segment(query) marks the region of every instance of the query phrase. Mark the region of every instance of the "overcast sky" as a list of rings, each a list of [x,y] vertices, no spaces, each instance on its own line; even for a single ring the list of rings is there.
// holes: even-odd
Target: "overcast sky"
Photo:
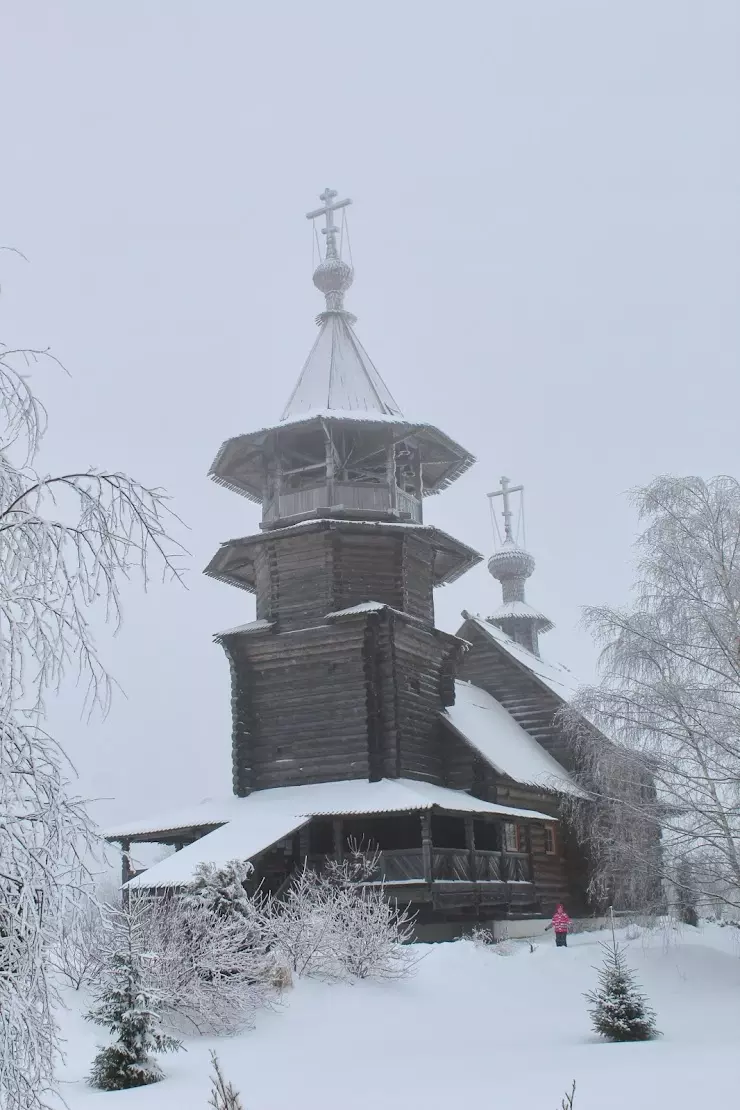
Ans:
[[[557,623],[541,648],[589,679],[595,650],[579,625],[581,605],[627,598],[635,521],[623,494],[659,472],[738,474],[740,234],[740,6],[736,0],[560,0],[314,4],[201,1],[2,0],[0,242],[23,249],[31,264],[1,256],[0,334],[7,343],[51,346],[72,372],[71,380],[45,367],[33,379],[52,417],[42,467],[105,466],[167,488],[189,529],[189,590],[126,591],[125,625],[114,643],[101,636],[105,658],[124,688],[106,722],[82,723],[73,688],[53,708],[53,720],[79,770],[82,792],[111,799],[95,809],[104,822],[230,790],[230,694],[227,662],[211,635],[253,616],[253,599],[199,573],[223,539],[257,532],[259,508],[208,481],[207,470],[224,438],[276,421],[313,341],[322,300],[312,285],[312,232],[304,215],[327,184],[355,200],[349,214],[356,276],[348,301],[360,337],[406,415],[431,421],[473,451],[479,463],[443,495],[426,502],[426,518],[487,555],[493,545],[486,496],[503,472],[526,486],[528,543],[539,563],[527,596]],[[438,624],[455,631],[461,610],[492,611],[500,590],[482,565],[437,595]]]

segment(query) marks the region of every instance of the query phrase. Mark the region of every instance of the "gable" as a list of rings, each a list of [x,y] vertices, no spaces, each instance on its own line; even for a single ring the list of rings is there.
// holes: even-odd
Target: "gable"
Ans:
[[[456,681],[455,686],[455,702],[441,713],[442,720],[486,761],[495,771],[517,783],[554,793],[580,794],[580,790],[565,769],[522,727],[502,704],[488,692],[468,682]]]
[[[574,771],[574,760],[562,728],[556,723],[556,715],[574,692],[575,682],[568,688],[564,679],[569,673],[563,668],[562,673],[517,644],[498,629],[479,618],[472,618],[465,614],[466,620],[457,634],[471,645],[459,667],[459,677],[472,683],[490,694],[541,747],[567,771]],[[554,692],[561,682],[561,693]]]

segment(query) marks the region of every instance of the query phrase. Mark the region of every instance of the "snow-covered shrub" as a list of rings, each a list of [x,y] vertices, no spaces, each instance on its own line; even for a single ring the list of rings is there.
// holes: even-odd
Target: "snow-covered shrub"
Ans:
[[[371,878],[377,869],[378,857],[354,846],[343,861],[330,863],[324,872],[318,873],[305,866],[281,900],[272,900],[265,905],[265,921],[276,957],[298,974],[332,978],[396,978],[408,974],[414,961],[412,951],[406,946],[412,935],[412,916],[389,900],[383,882],[373,882]]]
[[[595,1030],[602,1036],[611,1041],[642,1041],[651,1039],[658,1035],[655,1015],[636,985],[634,974],[627,966],[624,954],[613,935],[611,942],[602,944],[604,952],[604,962],[599,971],[599,986],[597,990],[585,995],[590,1004],[589,1010]]]
[[[119,1090],[148,1085],[159,1081],[164,1077],[154,1054],[180,1049],[180,1042],[163,1032],[156,1007],[160,999],[147,981],[146,967],[150,957],[146,949],[145,905],[140,903],[120,911],[109,912],[106,921],[108,956],[103,970],[95,1004],[87,1015],[88,1019],[104,1027],[116,1037],[115,1041],[100,1049],[94,1060],[89,1080],[91,1085],[106,1091]]]
[[[197,867],[193,881],[189,885],[186,892],[187,897],[195,901],[200,901],[213,911],[223,915],[236,914],[248,918],[253,918],[254,902],[246,892],[245,883],[253,871],[252,863],[233,860],[220,867],[212,863],[202,863]]]
[[[248,914],[216,911],[205,899],[175,895],[149,899],[144,903],[142,916],[148,953],[147,982],[156,993],[163,1018],[176,1030],[218,1033],[232,1033],[250,1024],[257,1009],[267,1004],[275,985],[275,959],[268,950],[263,921],[258,906],[252,904]]]
[[[476,925],[472,930],[470,936],[473,943],[480,947],[487,947],[495,944],[496,941],[492,930],[480,925]]]
[[[238,1093],[228,1081],[224,1078],[217,1055],[211,1051],[211,1060],[214,1072],[211,1078],[212,1090],[208,1105],[215,1110],[243,1110],[243,1105]]]

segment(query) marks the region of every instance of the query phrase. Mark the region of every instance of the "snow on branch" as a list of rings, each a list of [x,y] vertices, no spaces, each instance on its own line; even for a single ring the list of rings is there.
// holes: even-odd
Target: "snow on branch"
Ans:
[[[681,895],[681,874],[692,873],[692,896],[701,901],[740,908],[740,484],[733,478],[663,477],[633,495],[644,529],[637,543],[638,572],[633,605],[619,609],[597,607],[586,610],[586,620],[601,647],[601,685],[582,690],[567,719],[597,805],[576,807],[578,819],[598,859],[653,880],[653,887],[666,882]],[[591,720],[597,729],[585,728],[583,718]]]
[[[27,370],[45,360],[60,365],[49,351],[0,346],[0,1103],[4,1110],[34,1110],[47,1104],[54,1087],[53,1069],[61,1047],[53,1016],[55,993],[49,971],[63,928],[71,927],[67,910],[75,905],[74,893],[86,883],[85,866],[94,838],[83,804],[70,785],[73,772],[60,747],[43,728],[45,700],[68,673],[83,685],[85,708],[108,710],[113,684],[97,654],[86,615],[91,606],[99,607],[117,628],[121,618],[121,586],[136,574],[146,587],[156,565],[165,578],[181,578],[177,562],[184,549],[167,534],[174,520],[163,491],[142,485],[124,474],[88,468],[59,475],[45,474],[34,467],[48,417],[31,386]]]

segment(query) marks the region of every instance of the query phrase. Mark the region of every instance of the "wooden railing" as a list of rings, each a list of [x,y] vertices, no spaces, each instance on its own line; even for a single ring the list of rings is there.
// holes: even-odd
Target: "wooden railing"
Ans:
[[[518,882],[531,882],[530,862],[527,853],[503,853],[496,851],[476,850],[473,857],[473,871],[471,875],[471,857],[466,849],[450,849],[433,847],[432,852],[432,880],[448,882],[461,881],[495,882],[499,881]],[[388,882],[409,881],[424,882],[423,851],[419,848],[381,852],[379,867],[379,877]]]
[[[394,507],[391,503],[391,492],[388,486],[382,484],[335,481],[332,491],[326,483],[303,490],[282,492],[279,498],[274,498],[263,508],[263,519],[268,522],[333,506],[356,510],[381,511],[391,511]],[[421,522],[422,515],[420,501],[415,497],[396,487],[395,494],[395,508],[398,512],[406,514],[415,522]]]

